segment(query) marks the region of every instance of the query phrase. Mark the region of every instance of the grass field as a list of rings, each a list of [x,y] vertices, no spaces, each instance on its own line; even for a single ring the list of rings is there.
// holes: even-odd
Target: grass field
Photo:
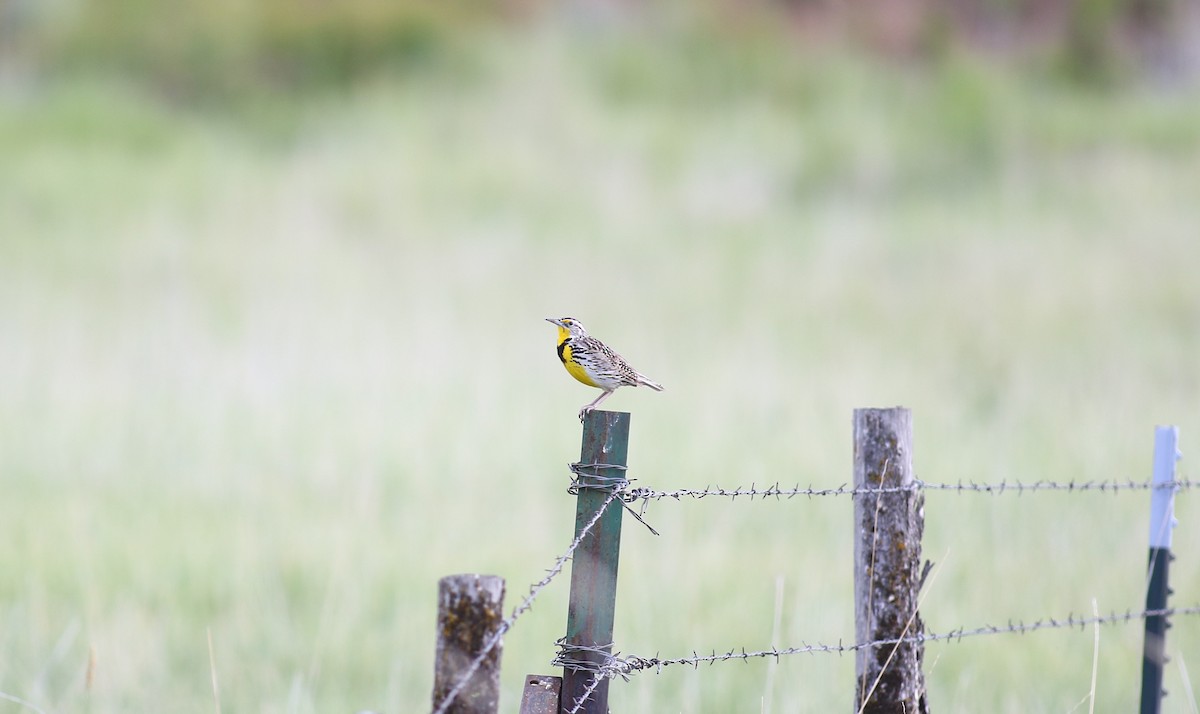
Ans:
[[[1179,424],[1185,477],[1194,474],[1200,403],[1200,96],[1137,89],[1093,94],[964,59],[929,71],[772,49],[724,49],[543,31],[487,43],[473,62],[301,102],[266,99],[223,109],[180,109],[96,78],[7,92],[0,114],[0,692],[32,705],[0,702],[0,712],[212,712],[407,712],[425,709],[431,684],[436,579],[458,571],[502,574],[514,605],[570,540],[573,516],[565,464],[578,456],[578,407],[593,397],[558,365],[546,316],[575,315],[668,391],[622,390],[605,407],[632,411],[631,475],[652,488],[780,482],[832,487],[851,480],[851,410],[900,404],[914,409],[916,472],[926,481],[1147,479],[1155,424]],[[778,503],[656,503],[646,514],[662,537],[628,523],[622,553],[616,640],[620,652],[647,655],[853,639],[851,503],[845,498]],[[1141,607],[1149,497],[1144,494],[1001,496],[928,494],[925,553],[939,565],[922,608],[929,630],[1116,609]],[[928,647],[926,668],[935,712],[1087,712],[1094,633],[1058,631]],[[615,712],[848,711],[853,695],[853,657],[821,655],[642,675],[611,687]],[[541,597],[505,641],[504,711],[515,711],[524,674],[546,672],[565,621],[566,578]],[[1132,711],[1140,682],[1141,626],[1101,630],[1095,711]],[[1195,712],[1200,700],[1200,618],[1172,628],[1165,712]],[[1200,602],[1194,494],[1181,495],[1174,603]],[[779,629],[774,627],[777,580],[784,582]]]

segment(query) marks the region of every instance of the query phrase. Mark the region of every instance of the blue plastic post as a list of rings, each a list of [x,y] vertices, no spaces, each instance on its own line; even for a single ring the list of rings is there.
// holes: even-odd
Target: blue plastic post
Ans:
[[[1174,496],[1176,488],[1163,487],[1153,489],[1151,493],[1150,543],[1146,606],[1147,611],[1165,610],[1167,606],[1167,598],[1170,593],[1168,574],[1170,562],[1173,558],[1171,551],[1171,537],[1176,522],[1174,518]],[[1163,668],[1166,661],[1165,635],[1168,624],[1166,615],[1146,616],[1145,627],[1140,714],[1159,714],[1164,693],[1162,688]],[[1156,428],[1156,432],[1152,482],[1156,485],[1173,483],[1175,479],[1176,463],[1180,455],[1177,448],[1178,428],[1174,426],[1161,426]]]

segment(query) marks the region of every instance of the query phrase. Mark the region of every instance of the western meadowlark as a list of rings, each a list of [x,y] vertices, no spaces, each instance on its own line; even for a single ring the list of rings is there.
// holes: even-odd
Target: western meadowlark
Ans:
[[[580,383],[603,390],[599,397],[582,408],[579,413],[580,419],[595,408],[618,388],[624,386],[646,386],[661,392],[663,387],[635,370],[619,355],[601,341],[588,335],[582,324],[572,317],[545,318],[558,327],[557,353],[567,371]]]

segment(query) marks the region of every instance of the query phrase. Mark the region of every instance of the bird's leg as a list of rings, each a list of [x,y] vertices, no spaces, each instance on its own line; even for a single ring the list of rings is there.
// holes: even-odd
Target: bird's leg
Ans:
[[[579,417],[582,422],[586,414],[594,410],[597,406],[611,395],[616,390],[605,390],[593,401],[582,408],[579,413]]]

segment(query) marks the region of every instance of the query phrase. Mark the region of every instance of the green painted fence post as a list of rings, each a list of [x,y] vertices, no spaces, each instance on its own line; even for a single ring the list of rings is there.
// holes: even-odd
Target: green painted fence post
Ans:
[[[610,502],[605,512],[582,540],[572,558],[571,583],[565,649],[573,647],[596,648],[611,653],[623,506],[619,498]],[[630,413],[592,410],[584,418],[580,466],[577,471],[580,487],[577,498],[575,529],[576,536],[606,502],[611,492],[610,488],[585,488],[590,484],[607,487],[609,479],[623,478],[627,457]],[[593,673],[564,666],[560,705],[562,712],[569,712],[593,682]],[[579,710],[582,714],[608,714],[608,683],[606,679],[597,685],[588,700]],[[572,657],[598,663],[604,657],[598,652],[580,650],[571,653]]]

